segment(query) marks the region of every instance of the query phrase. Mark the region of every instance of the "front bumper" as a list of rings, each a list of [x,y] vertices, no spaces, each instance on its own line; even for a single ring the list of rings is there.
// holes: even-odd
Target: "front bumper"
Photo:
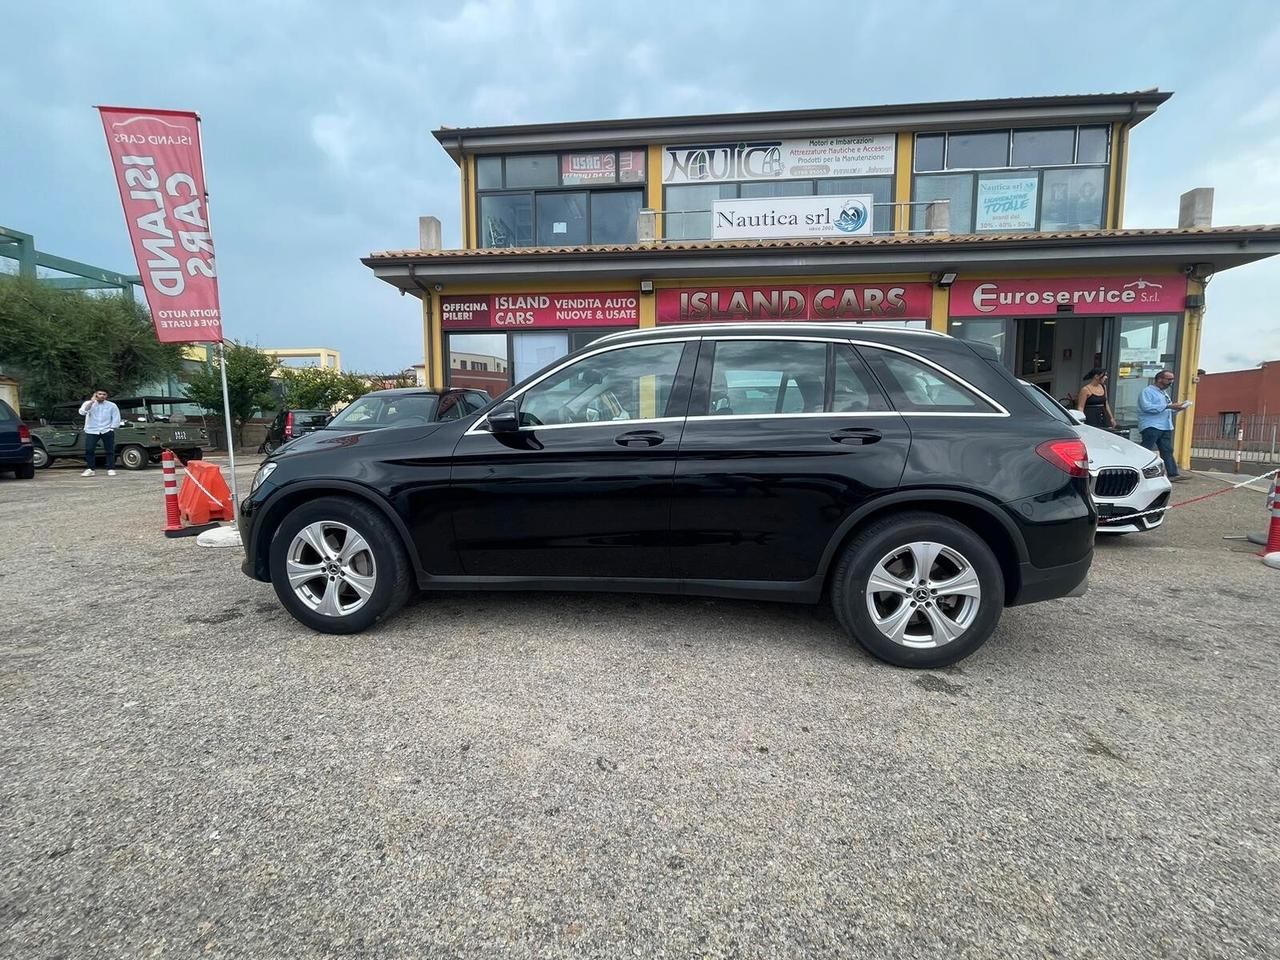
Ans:
[[[1152,510],[1158,510],[1167,506],[1171,492],[1171,483],[1165,478],[1161,477],[1143,481],[1127,496],[1120,498],[1100,498],[1095,496],[1095,503],[1099,516],[1098,533],[1103,534],[1115,534],[1141,532],[1156,528],[1162,524],[1165,517],[1164,511],[1136,518],[1128,522],[1114,520]]]

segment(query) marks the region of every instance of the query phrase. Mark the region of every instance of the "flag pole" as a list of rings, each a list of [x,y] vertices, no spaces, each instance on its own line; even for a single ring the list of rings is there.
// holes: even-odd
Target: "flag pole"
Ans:
[[[226,367],[225,336],[218,341],[218,355],[224,411],[224,419],[228,449],[233,522],[238,519],[238,492],[232,423]],[[201,116],[196,115],[201,172],[205,188],[205,216],[208,233],[212,236],[212,222],[209,198],[208,181],[203,152],[203,136],[201,128]],[[221,317],[219,308],[219,320],[221,329]]]

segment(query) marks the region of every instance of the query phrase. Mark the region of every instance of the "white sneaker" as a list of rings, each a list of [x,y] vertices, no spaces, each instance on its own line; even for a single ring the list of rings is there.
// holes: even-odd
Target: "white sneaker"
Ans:
[[[108,476],[114,476],[116,475],[116,471],[114,469],[110,469],[106,472]]]
[[[90,477],[95,475],[95,471],[92,469],[87,469],[82,472],[81,477]]]

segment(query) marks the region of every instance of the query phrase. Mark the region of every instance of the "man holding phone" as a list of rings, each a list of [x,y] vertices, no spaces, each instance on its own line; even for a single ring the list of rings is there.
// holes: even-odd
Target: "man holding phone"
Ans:
[[[107,391],[99,389],[94,392],[91,398],[81,405],[79,413],[84,416],[85,448],[86,468],[81,475],[85,477],[95,476],[94,466],[97,446],[100,439],[103,443],[108,476],[115,476],[114,464],[115,448],[114,430],[123,423],[118,406],[107,399],[108,395]]]
[[[1147,386],[1140,394],[1138,400],[1138,425],[1141,432],[1141,445],[1159,453],[1164,462],[1170,482],[1179,482],[1187,479],[1179,473],[1173,454],[1173,415],[1190,407],[1190,401],[1172,402],[1169,391],[1175,379],[1173,371],[1166,369],[1157,373],[1153,384]]]

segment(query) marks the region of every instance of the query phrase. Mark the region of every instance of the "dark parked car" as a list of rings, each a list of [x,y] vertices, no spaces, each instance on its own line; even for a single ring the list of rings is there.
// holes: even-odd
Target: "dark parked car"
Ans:
[[[12,471],[16,479],[32,479],[34,475],[33,454],[33,444],[29,428],[21,422],[16,412],[4,401],[0,399],[0,471]]]
[[[543,370],[476,414],[371,432],[323,430],[293,443],[259,469],[239,517],[249,577],[272,582],[283,605],[302,623],[331,634],[360,631],[403,605],[411,590],[611,590],[816,602],[827,593],[844,630],[875,655],[898,665],[929,668],[957,661],[977,649],[993,632],[1003,607],[1081,593],[1091,564],[1096,516],[1090,497],[1086,447],[1070,426],[1031,400],[990,350],[930,332],[835,324],[758,324],[656,328],[608,336]]]
[[[487,406],[492,400],[484,391],[469,389],[456,389],[436,391],[420,387],[410,387],[374,391],[359,398],[342,410],[325,428],[330,430],[363,431],[393,427],[400,428],[461,419]]]
[[[333,417],[329,410],[285,409],[278,412],[272,422],[268,427],[266,436],[259,448],[259,453],[270,454],[289,441],[295,438],[322,428]]]

